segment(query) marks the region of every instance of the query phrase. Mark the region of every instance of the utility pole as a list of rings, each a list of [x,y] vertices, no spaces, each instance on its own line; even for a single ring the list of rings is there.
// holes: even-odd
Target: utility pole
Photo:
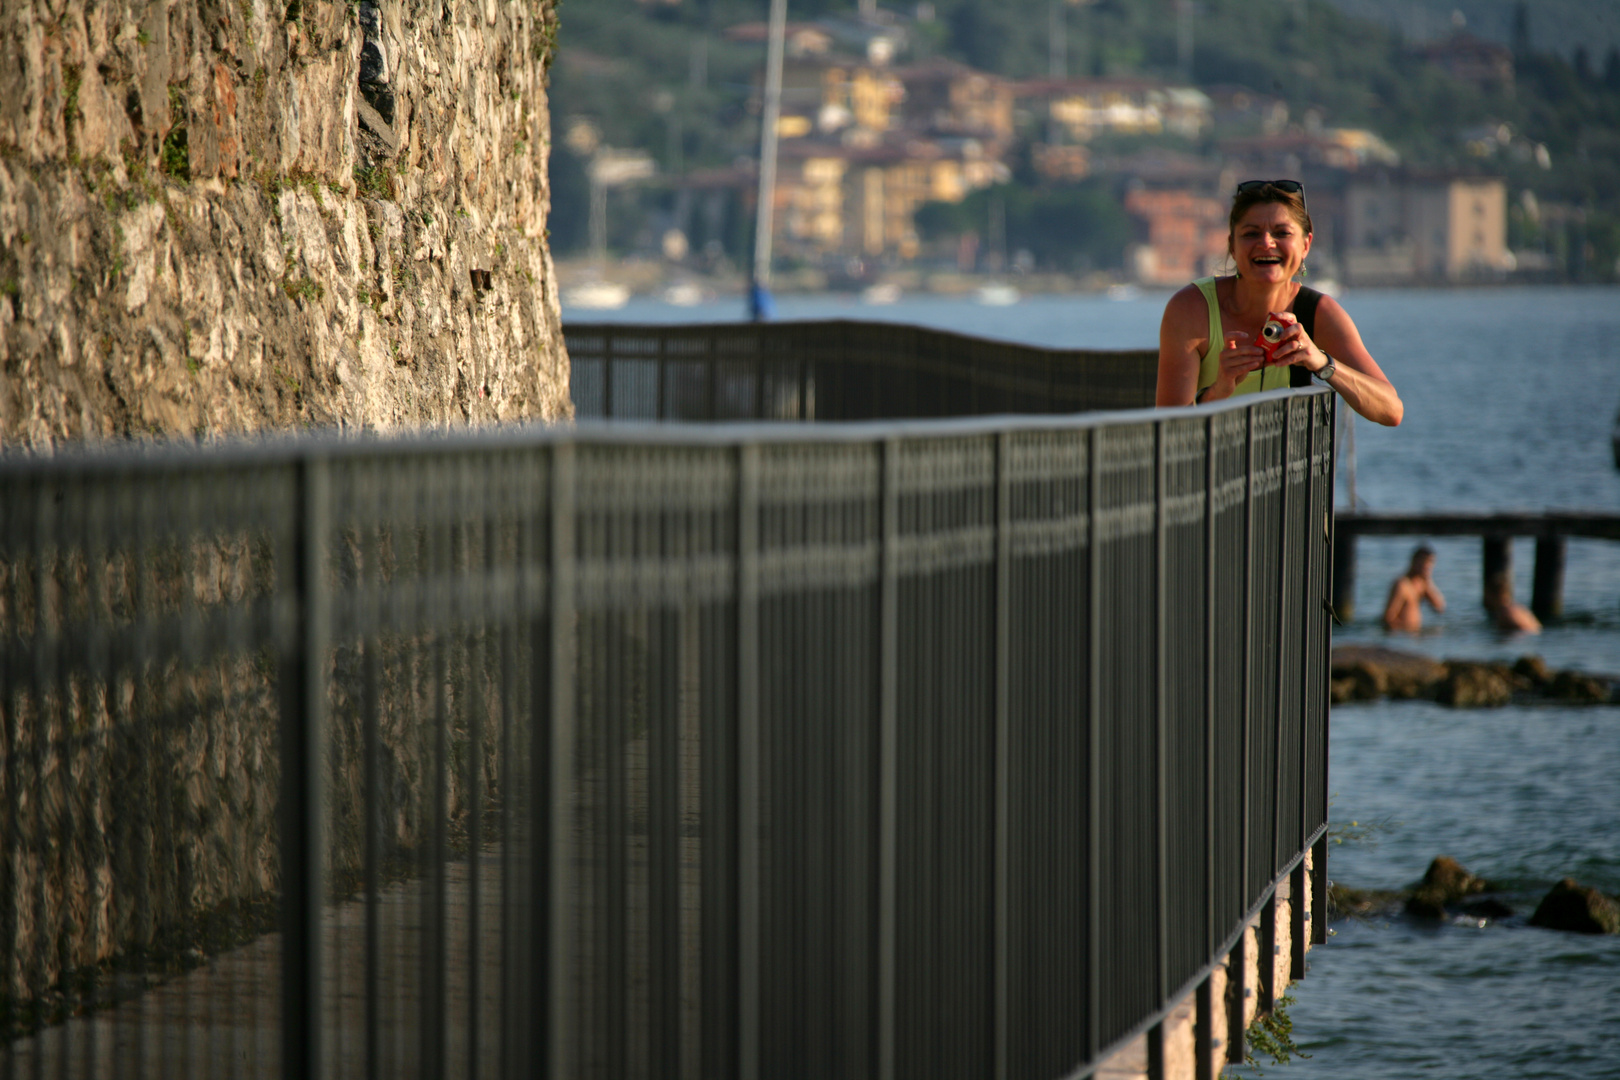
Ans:
[[[1175,0],[1177,19],[1177,42],[1178,64],[1182,80],[1190,85],[1193,75],[1194,21],[1193,0]]]
[[[1064,0],[1055,0],[1050,6],[1049,33],[1049,74],[1052,79],[1067,79],[1067,43],[1066,38],[1067,20],[1064,8]]]
[[[755,240],[750,297],[751,314],[756,321],[768,318],[773,307],[768,290],[770,273],[776,164],[786,16],[786,0],[771,0],[768,30],[768,43],[757,198]]]

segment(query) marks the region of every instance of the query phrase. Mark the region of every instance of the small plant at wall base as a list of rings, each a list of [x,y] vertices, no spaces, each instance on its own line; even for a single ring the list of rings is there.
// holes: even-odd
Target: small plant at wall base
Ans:
[[[383,167],[369,166],[355,166],[353,173],[360,195],[386,199],[393,198],[392,181],[387,171]]]
[[[1286,1010],[1296,999],[1286,994],[1277,1000],[1269,1013],[1258,1016],[1245,1033],[1244,1059],[1246,1065],[1252,1068],[1257,1075],[1263,1075],[1263,1070],[1256,1054],[1265,1054],[1274,1065],[1286,1064],[1295,1057],[1306,1059],[1312,1056],[1301,1051],[1292,1039],[1292,1022]]]
[[[184,182],[189,182],[189,159],[187,129],[185,120],[186,112],[183,87],[169,86],[171,127],[163,142],[160,158],[160,168],[167,174]]]

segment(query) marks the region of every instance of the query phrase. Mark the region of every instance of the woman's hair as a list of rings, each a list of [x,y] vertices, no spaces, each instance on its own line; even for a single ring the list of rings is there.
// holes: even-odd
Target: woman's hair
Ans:
[[[1270,183],[1242,190],[1235,194],[1229,217],[1229,254],[1231,250],[1236,228],[1246,213],[1256,205],[1272,203],[1282,205],[1307,236],[1313,233],[1313,225],[1301,193],[1286,191]]]

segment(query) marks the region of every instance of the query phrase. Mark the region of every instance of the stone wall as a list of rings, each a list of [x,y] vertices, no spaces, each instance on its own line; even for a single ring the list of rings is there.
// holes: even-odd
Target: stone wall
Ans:
[[[549,126],[545,81],[556,28],[554,0],[403,0],[379,4],[284,0],[0,0],[0,444],[44,447],[79,438],[208,434],[310,426],[390,430],[568,415],[568,366],[546,233]]]

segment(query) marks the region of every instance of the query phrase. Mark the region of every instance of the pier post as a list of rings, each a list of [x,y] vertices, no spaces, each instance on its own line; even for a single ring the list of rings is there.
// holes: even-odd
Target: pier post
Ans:
[[[1354,531],[1339,527],[1334,529],[1333,554],[1332,602],[1335,617],[1342,623],[1348,623],[1353,617],[1354,607],[1356,568],[1356,535]]]
[[[1491,580],[1499,572],[1508,574],[1511,578],[1512,568],[1512,546],[1513,540],[1512,536],[1486,534],[1483,539],[1482,576],[1482,597],[1488,591]]]
[[[1563,594],[1564,572],[1567,549],[1567,537],[1554,534],[1539,537],[1536,542],[1531,609],[1538,619],[1545,621],[1561,617],[1563,612]]]

